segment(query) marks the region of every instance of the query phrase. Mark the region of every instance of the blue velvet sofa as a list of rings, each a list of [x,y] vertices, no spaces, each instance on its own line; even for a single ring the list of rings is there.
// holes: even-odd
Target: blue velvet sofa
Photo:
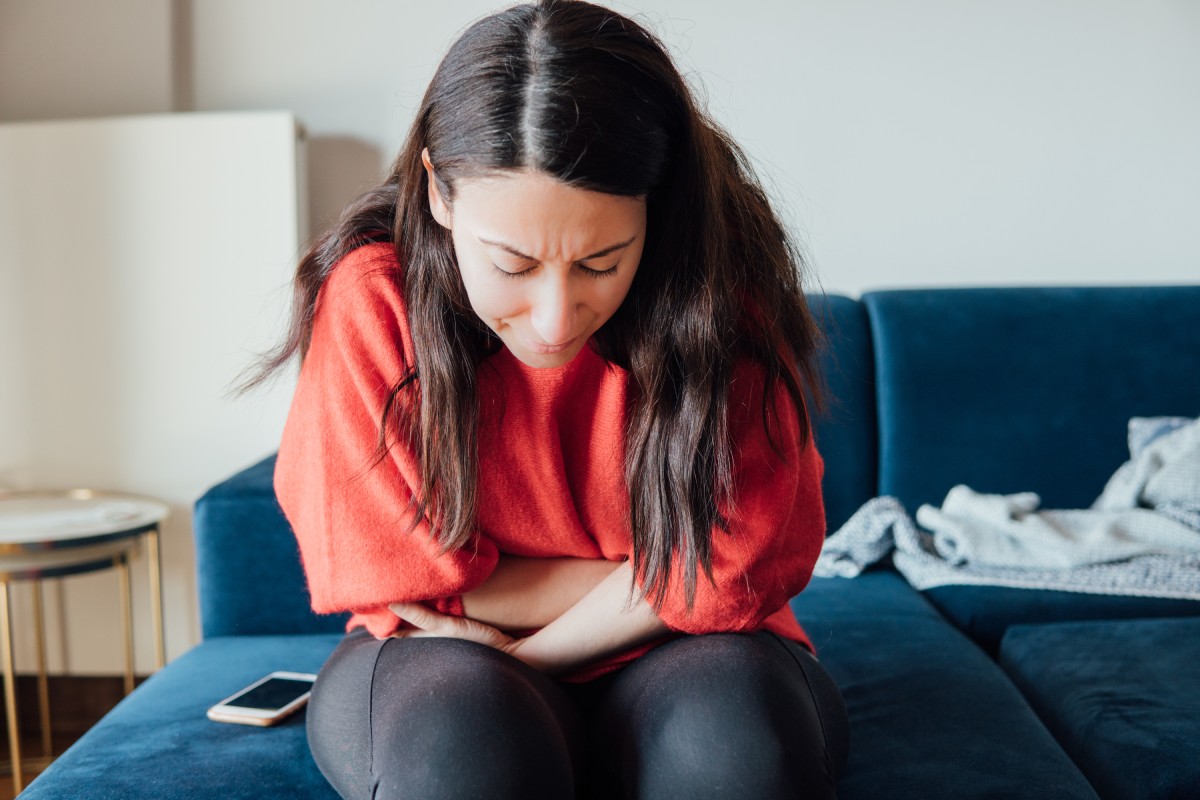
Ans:
[[[916,592],[886,562],[853,579],[816,578],[792,604],[845,696],[851,720],[851,753],[839,795],[850,800],[888,798],[1198,798],[1200,786],[1200,602],[963,586]],[[1129,417],[1200,414],[1200,286],[1156,287],[951,289],[876,291],[855,300],[831,295],[815,303],[832,341],[824,356],[835,405],[818,424],[817,441],[826,459],[825,494],[831,532],[874,495],[895,495],[913,513],[921,503],[939,503],[957,482],[985,492],[1037,491],[1048,508],[1087,507],[1126,456],[1125,429]],[[271,730],[228,725],[206,720],[205,707],[273,669],[316,671],[339,640],[344,620],[311,614],[294,541],[273,497],[271,457],[215,485],[194,506],[203,642],[146,681],[30,786],[26,798],[333,798],[307,750],[302,714]]]

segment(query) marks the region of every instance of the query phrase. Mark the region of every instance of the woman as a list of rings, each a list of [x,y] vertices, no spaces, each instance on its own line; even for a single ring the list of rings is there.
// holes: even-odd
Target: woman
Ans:
[[[298,539],[315,611],[353,611],[346,637],[320,672],[308,711],[308,740],[321,771],[344,798],[831,797],[845,748],[845,707],[786,602],[806,585],[824,536],[820,459],[812,439],[805,397],[819,398],[814,357],[818,335],[801,293],[797,255],[737,147],[700,111],[660,42],[630,19],[588,3],[546,0],[491,15],[468,28],[440,63],[387,181],[358,200],[302,260],[296,278],[296,311],[288,339],[266,366],[269,373],[298,352],[303,363],[276,464],[276,493]]]

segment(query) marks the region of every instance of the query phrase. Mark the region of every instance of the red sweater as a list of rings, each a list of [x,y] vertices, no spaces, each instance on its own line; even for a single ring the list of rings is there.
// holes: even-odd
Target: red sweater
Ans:
[[[424,522],[405,536],[407,503],[420,478],[414,454],[399,444],[371,470],[383,402],[414,359],[403,296],[386,274],[398,267],[391,245],[377,244],[356,249],[335,266],[318,296],[313,331],[279,449],[273,485],[297,538],[315,612],[354,612],[347,627],[364,626],[378,638],[394,633],[402,623],[386,606],[391,602],[420,601],[449,614],[462,615],[461,595],[485,582],[502,553],[526,557],[631,558],[632,548],[623,466],[624,428],[630,376],[586,347],[567,366],[544,369],[529,368],[503,348],[477,371],[480,397],[478,517],[475,547],[440,556]],[[713,531],[713,585],[700,571],[692,612],[686,610],[680,570],[673,571],[661,618],[670,630],[689,633],[769,630],[813,648],[786,602],[806,586],[826,532],[820,483],[824,465],[811,439],[801,450],[798,421],[785,389],[778,390],[779,420],[773,433],[785,461],[773,454],[761,421],[762,370],[739,363],[730,390],[736,501],[729,532]],[[585,681],[621,666],[661,643],[663,639],[599,661],[565,680]],[[495,397],[503,381],[506,399],[503,417],[486,399]]]

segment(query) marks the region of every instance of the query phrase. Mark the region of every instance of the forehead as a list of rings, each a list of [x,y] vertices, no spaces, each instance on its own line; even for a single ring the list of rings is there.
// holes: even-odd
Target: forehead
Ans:
[[[493,176],[461,180],[457,186],[453,212],[455,228],[463,224],[474,237],[501,241],[537,259],[577,258],[640,233],[645,224],[645,200],[591,191],[574,187],[541,172],[512,171]]]

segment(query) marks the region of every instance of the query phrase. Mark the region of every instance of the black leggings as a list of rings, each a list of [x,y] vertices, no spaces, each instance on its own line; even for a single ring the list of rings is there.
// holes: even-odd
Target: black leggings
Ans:
[[[584,684],[558,682],[505,653],[472,642],[447,638],[376,639],[361,628],[349,633],[321,670],[307,712],[308,741],[320,770],[345,800],[476,798],[483,800],[562,798],[643,798],[655,800],[718,798],[835,798],[835,780],[846,759],[848,727],[842,696],[826,671],[805,647],[767,632],[684,636],[663,644],[621,669]]]

